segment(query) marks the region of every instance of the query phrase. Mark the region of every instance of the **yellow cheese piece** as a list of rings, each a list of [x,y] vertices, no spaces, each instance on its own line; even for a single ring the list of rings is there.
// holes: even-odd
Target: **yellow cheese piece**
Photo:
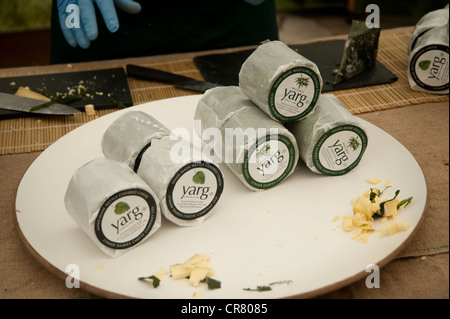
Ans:
[[[404,231],[408,230],[411,226],[412,225],[408,222],[399,222],[398,225],[399,225],[399,229],[400,231]]]
[[[153,275],[158,278],[161,279],[169,273],[163,268],[161,268],[161,269],[154,273]]]
[[[173,279],[176,280],[189,277],[191,275],[192,269],[192,268],[184,266],[183,264],[178,264],[170,266],[170,272]]]
[[[344,216],[343,221],[343,230],[347,232],[350,232],[353,228],[353,218],[350,216]]]
[[[189,280],[191,284],[195,287],[198,287],[200,283],[200,282],[204,280],[208,274],[210,270],[209,268],[197,267],[192,269]]]
[[[397,205],[400,201],[399,199],[395,199],[395,200],[390,201],[386,203],[385,204],[384,206],[385,210],[385,216],[395,216],[397,213]]]
[[[93,104],[87,104],[89,105],[85,105],[85,109],[86,115],[91,116],[96,114],[95,109]]]
[[[211,257],[207,254],[196,254],[185,262],[184,265],[187,267],[194,267],[201,263],[202,262],[206,261],[209,262],[210,258]]]
[[[27,88],[23,87],[19,87],[15,94],[15,95],[25,97],[48,102],[52,100],[51,99],[43,95],[33,91]]]
[[[176,280],[184,278],[189,278],[189,282],[196,287],[207,277],[210,277],[215,274],[209,263],[211,257],[207,254],[196,254],[182,264],[176,264],[171,266],[170,270],[172,278]]]
[[[375,178],[373,179],[367,179],[366,181],[367,183],[375,185],[376,184],[380,183],[382,180],[379,178]]]
[[[373,214],[379,210],[380,209],[379,205],[370,201],[369,198],[363,196],[359,196],[361,197],[358,197],[353,207],[353,211],[355,215],[357,213],[361,213],[366,214],[367,218],[371,218]]]

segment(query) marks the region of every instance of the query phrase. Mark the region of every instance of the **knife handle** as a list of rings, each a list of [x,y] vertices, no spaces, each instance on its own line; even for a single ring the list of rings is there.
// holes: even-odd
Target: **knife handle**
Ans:
[[[188,80],[192,80],[194,79],[171,73],[167,72],[150,68],[133,65],[127,65],[126,70],[128,75],[139,79],[155,81],[173,84],[176,84]]]

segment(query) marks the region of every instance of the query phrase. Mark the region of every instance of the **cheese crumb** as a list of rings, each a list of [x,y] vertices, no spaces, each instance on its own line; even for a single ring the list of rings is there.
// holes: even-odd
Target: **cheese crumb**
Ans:
[[[153,276],[158,277],[156,278],[161,279],[165,276],[168,275],[168,272],[163,268],[161,268],[161,269],[154,273]]]
[[[193,293],[193,297],[197,299],[205,297],[204,296],[204,294],[198,291],[196,291]]]
[[[372,179],[367,179],[366,181],[367,183],[375,185],[380,183],[382,180],[379,178],[376,178]]]
[[[85,105],[85,109],[86,115],[90,116],[94,116],[96,113],[95,109],[93,104],[87,104],[89,105]]]

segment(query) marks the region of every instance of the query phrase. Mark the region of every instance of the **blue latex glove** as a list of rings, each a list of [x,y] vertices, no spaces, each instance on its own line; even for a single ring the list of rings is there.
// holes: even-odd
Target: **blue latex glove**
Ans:
[[[113,33],[119,29],[119,23],[115,6],[119,7],[123,11],[131,14],[135,14],[141,12],[141,5],[133,0],[57,0],[57,5],[60,25],[64,36],[69,45],[73,47],[79,46],[82,48],[87,49],[92,41],[96,39],[98,35],[98,28],[94,5],[94,1],[98,7],[108,30]],[[76,17],[79,13],[79,24],[78,26]]]

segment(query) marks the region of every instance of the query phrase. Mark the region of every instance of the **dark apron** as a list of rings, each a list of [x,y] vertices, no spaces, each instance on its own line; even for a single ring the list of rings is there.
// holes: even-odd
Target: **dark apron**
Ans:
[[[263,40],[278,40],[278,32],[274,0],[265,0],[260,6],[253,6],[241,0],[200,0],[196,1],[176,0],[162,1],[140,1],[143,10],[138,14],[126,14],[117,8],[120,27],[116,33],[110,33],[106,28],[102,18],[97,8],[97,18],[99,33],[98,39],[91,42],[89,49],[73,48],[68,45],[62,33],[59,22],[56,5],[53,0],[52,20],[51,64],[134,57],[149,56],[153,55],[183,52],[189,52],[259,44]]]

